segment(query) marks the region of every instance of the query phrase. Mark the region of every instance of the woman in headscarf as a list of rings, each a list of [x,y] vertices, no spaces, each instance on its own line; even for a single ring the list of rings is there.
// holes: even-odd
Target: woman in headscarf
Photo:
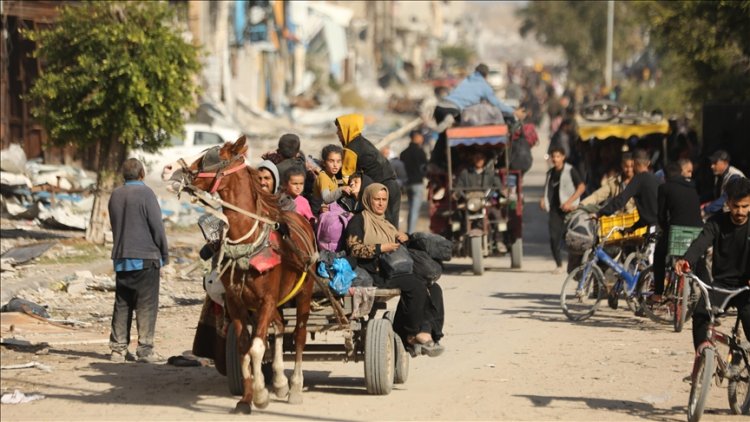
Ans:
[[[395,172],[390,163],[371,142],[362,136],[362,132],[364,125],[364,117],[360,114],[348,114],[337,118],[335,122],[337,129],[337,135],[344,149],[344,153],[341,171],[345,181],[348,181],[348,177],[358,171],[369,177],[373,182],[383,184],[388,190],[390,195],[385,217],[393,226],[398,227],[399,221],[399,213],[401,198],[400,189]]]
[[[363,211],[352,218],[347,226],[345,234],[347,253],[357,259],[357,265],[368,271],[373,277],[375,287],[388,288],[397,288],[402,291],[394,320],[394,330],[403,340],[406,346],[416,353],[437,356],[444,350],[437,342],[442,338],[443,312],[442,292],[437,284],[428,287],[422,279],[412,274],[397,275],[384,280],[379,270],[379,259],[381,255],[395,251],[400,245],[408,240],[408,235],[399,231],[384,217],[389,199],[388,190],[383,184],[373,183],[364,190],[361,199]]]

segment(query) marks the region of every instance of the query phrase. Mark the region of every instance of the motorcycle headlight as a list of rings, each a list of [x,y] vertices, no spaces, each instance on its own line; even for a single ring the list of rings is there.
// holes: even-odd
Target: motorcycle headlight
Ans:
[[[476,212],[483,208],[483,204],[484,202],[483,198],[472,198],[468,200],[467,205],[467,209],[471,212]]]

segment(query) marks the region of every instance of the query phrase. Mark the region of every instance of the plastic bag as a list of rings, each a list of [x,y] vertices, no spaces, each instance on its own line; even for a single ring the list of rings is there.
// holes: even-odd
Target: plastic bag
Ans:
[[[361,267],[357,267],[355,271],[356,271],[356,277],[352,283],[352,287],[369,287],[373,286],[374,282],[373,278],[368,271]]]
[[[411,235],[408,245],[409,248],[424,251],[433,259],[443,261],[450,260],[452,256],[452,251],[453,247],[452,242],[442,236],[435,234],[418,232]]]
[[[414,249],[408,249],[414,263],[413,268],[413,273],[424,280],[430,283],[434,282],[439,279],[442,274],[442,265],[436,261],[425,251]]]
[[[357,275],[349,263],[345,258],[336,258],[333,263],[332,268],[334,275],[331,281],[329,282],[329,286],[334,292],[340,296],[346,295],[348,291]]]
[[[399,248],[392,252],[380,256],[380,268],[382,276],[387,279],[394,276],[412,273],[413,267],[413,261],[410,254],[405,246],[399,246]]]

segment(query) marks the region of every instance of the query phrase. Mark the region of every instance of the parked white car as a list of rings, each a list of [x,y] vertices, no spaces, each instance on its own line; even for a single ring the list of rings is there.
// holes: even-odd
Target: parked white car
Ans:
[[[241,131],[226,127],[214,126],[198,123],[185,123],[183,135],[171,135],[171,146],[163,148],[155,153],[146,153],[142,151],[134,151],[132,155],[142,160],[146,166],[147,178],[151,180],[161,180],[162,171],[164,166],[174,162],[178,159],[196,156],[206,149],[227,142],[234,142],[242,135]]]

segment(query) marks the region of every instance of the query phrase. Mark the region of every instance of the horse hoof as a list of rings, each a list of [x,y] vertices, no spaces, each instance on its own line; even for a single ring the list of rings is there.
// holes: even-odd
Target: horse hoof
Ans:
[[[279,386],[274,386],[274,391],[277,398],[286,398],[289,393],[289,388],[288,384],[284,383]]]
[[[301,392],[290,392],[288,398],[288,402],[289,404],[298,405],[303,403],[303,397]]]
[[[241,401],[237,403],[235,408],[233,409],[231,413],[236,414],[243,414],[250,415],[252,410],[250,404],[245,402]]]
[[[264,388],[256,393],[254,394],[254,398],[253,403],[257,408],[262,409],[266,408],[268,406],[270,397],[269,396],[268,390]]]

